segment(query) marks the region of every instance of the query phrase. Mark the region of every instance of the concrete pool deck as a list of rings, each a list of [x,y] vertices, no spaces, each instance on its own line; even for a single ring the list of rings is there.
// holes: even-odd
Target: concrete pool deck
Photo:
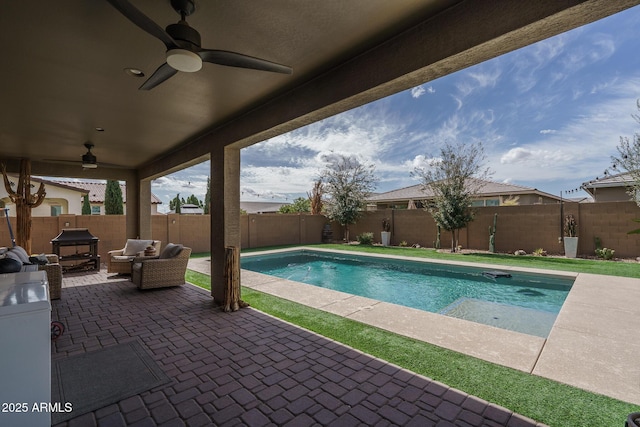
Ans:
[[[501,270],[530,272],[577,278],[547,339],[488,326],[468,321],[391,304],[245,270],[241,270],[241,282],[244,286],[383,329],[498,364],[544,377],[635,404],[640,404],[640,365],[638,357],[640,351],[640,279],[500,266]],[[206,274],[210,274],[210,261],[206,258],[189,260],[189,268]],[[436,261],[440,264],[453,264],[495,269],[497,265],[472,263]],[[436,262],[431,260],[384,255],[392,258]],[[357,253],[357,255],[383,256]],[[245,256],[254,256],[259,253],[252,253]],[[266,251],[261,254],[281,251]],[[308,248],[315,251],[322,249]]]

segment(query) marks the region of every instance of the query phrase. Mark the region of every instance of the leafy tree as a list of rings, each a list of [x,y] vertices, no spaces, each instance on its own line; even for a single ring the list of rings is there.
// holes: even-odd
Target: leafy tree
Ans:
[[[375,187],[376,180],[374,174],[374,166],[362,164],[353,156],[336,155],[331,159],[321,178],[326,192],[330,198],[327,208],[327,215],[331,220],[335,220],[343,226],[345,231],[344,239],[349,242],[349,225],[354,224],[361,214],[367,199]]]
[[[83,202],[81,214],[84,215],[91,215],[91,207],[88,194],[85,194],[83,198]]]
[[[105,194],[105,215],[121,215],[124,213],[122,191],[119,182],[114,180],[108,180],[106,185]]]
[[[186,199],[186,203],[189,204],[190,204],[203,208],[203,204],[201,200],[199,200],[196,196],[192,194]]]
[[[310,200],[302,197],[299,197],[294,200],[292,204],[289,204],[281,206],[278,212],[287,214],[289,213],[293,213],[310,212],[311,210],[310,206],[311,204]]]
[[[414,169],[414,174],[422,180],[423,190],[432,193],[434,197],[424,203],[436,222],[442,229],[451,232],[451,252],[455,252],[459,239],[459,230],[466,227],[474,218],[474,212],[470,207],[472,200],[479,192],[484,180],[490,176],[490,170],[484,166],[486,159],[482,144],[447,143],[440,151],[439,156],[432,159],[426,167]]]
[[[204,213],[209,215],[210,211],[211,200],[210,187],[210,179],[208,176],[207,181],[207,186],[204,203]]]
[[[620,137],[620,143],[617,149],[618,155],[611,157],[613,164],[612,168],[614,171],[625,172],[629,175],[631,181],[628,185],[627,192],[640,207],[640,133],[636,132],[632,139],[625,137]],[[640,114],[631,114],[636,122],[640,123]],[[628,234],[640,234],[640,228],[629,231]],[[640,112],[640,98],[636,103]],[[640,219],[632,219],[636,222],[640,222]]]
[[[627,192],[640,207],[640,133],[636,132],[632,138],[624,137],[620,137],[620,143],[617,148],[618,154],[612,157],[613,166],[612,167],[615,171],[625,172],[630,176],[631,180],[628,187]],[[640,123],[640,114],[631,114],[636,122]],[[637,107],[640,112],[640,98],[637,102]]]

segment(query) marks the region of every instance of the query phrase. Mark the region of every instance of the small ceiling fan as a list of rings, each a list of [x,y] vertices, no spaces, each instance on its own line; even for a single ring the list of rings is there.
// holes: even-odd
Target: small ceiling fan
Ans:
[[[162,65],[140,86],[139,90],[150,90],[172,77],[179,71],[188,72],[195,72],[201,70],[203,61],[220,65],[243,68],[287,74],[293,73],[291,67],[254,57],[230,51],[205,49],[201,47],[201,40],[199,32],[190,27],[185,18],[195,12],[195,4],[193,0],[170,0],[171,5],[182,18],[177,23],[168,25],[164,30],[127,0],[106,0],[133,23],[165,44],[166,48],[166,62]]]
[[[64,164],[72,164],[76,165],[80,164],[83,170],[94,169],[98,168],[97,158],[91,151],[94,147],[94,143],[88,141],[83,144],[87,151],[86,153],[82,155],[81,160],[76,161],[72,160],[50,159],[44,159],[44,161],[49,162]],[[125,166],[106,163],[100,163],[100,165],[105,167],[112,168],[123,168]]]
[[[83,145],[89,150],[82,157],[82,165],[83,169],[93,169],[97,168],[97,159],[95,155],[91,152],[91,150],[94,146],[94,144],[90,142],[87,142]]]

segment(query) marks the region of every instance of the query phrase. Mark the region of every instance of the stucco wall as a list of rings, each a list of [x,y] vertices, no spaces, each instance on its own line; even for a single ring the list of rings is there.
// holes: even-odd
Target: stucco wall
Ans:
[[[460,244],[465,248],[488,250],[489,228],[493,223],[494,213],[498,214],[496,241],[496,251],[501,252],[512,252],[521,248],[529,253],[540,247],[553,254],[563,254],[563,249],[558,240],[561,234],[560,205],[536,205],[531,206],[481,207],[476,209],[477,217],[460,235]],[[627,235],[630,230],[640,227],[633,219],[640,218],[640,208],[633,202],[584,203],[564,203],[564,214],[574,213],[578,223],[579,255],[593,255],[595,247],[594,237],[599,237],[604,247],[613,248],[620,257],[640,257],[640,235]],[[321,243],[322,239],[322,228],[329,221],[322,215],[251,214],[241,216],[242,248],[251,248],[280,245]],[[62,215],[58,217],[33,217],[32,244],[34,253],[51,252],[50,241],[64,228],[88,228],[93,235],[99,237],[99,251],[103,258],[109,250],[123,248],[125,241],[125,216],[86,216]],[[391,210],[367,212],[357,224],[351,226],[350,236],[353,241],[359,233],[373,232],[375,241],[379,243],[383,217],[392,220],[392,244],[396,245],[405,240],[409,246],[416,243],[424,247],[432,247],[436,237],[436,225],[428,212],[417,210]],[[171,214],[152,216],[152,234],[154,239],[161,240],[163,248],[168,242],[181,243],[192,248],[194,253],[210,251],[210,219],[208,215],[196,216]],[[0,246],[11,246],[5,217],[0,219]],[[339,225],[332,223],[333,237],[337,242],[342,239],[343,231]],[[449,233],[441,232],[441,248],[450,248],[451,237]],[[16,218],[11,218],[13,225]]]

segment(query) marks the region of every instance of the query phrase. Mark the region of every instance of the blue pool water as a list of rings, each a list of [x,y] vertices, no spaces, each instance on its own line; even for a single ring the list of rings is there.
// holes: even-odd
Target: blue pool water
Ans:
[[[573,283],[573,278],[508,271],[513,277],[493,277],[486,273],[499,271],[499,267],[489,269],[352,255],[302,250],[265,255],[244,256],[241,260],[242,268],[291,280],[431,312],[438,313],[542,337],[547,337]]]

